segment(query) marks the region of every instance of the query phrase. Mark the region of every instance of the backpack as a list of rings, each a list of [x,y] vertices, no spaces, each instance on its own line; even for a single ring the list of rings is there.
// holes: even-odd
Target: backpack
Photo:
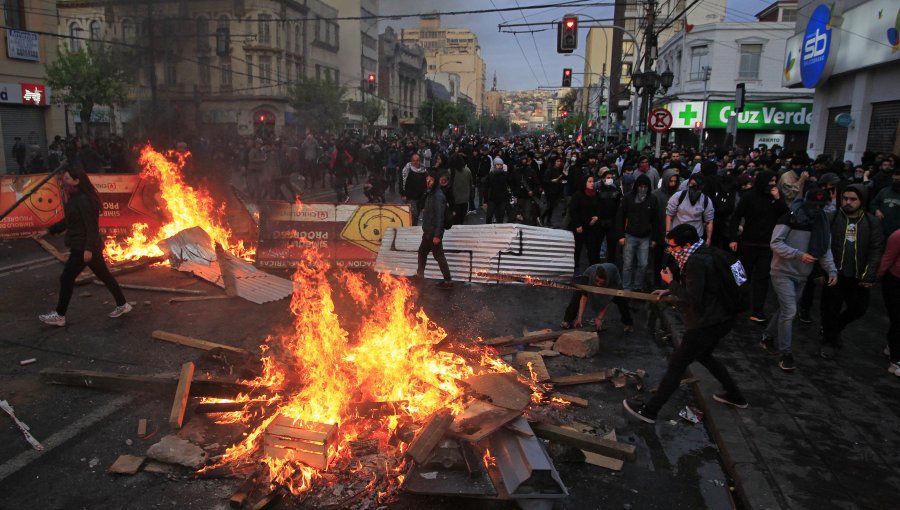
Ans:
[[[737,314],[749,309],[751,301],[750,297],[751,287],[745,268],[737,257],[733,253],[714,246],[708,246],[713,263],[713,269],[721,286],[721,292],[717,297],[727,311]]]
[[[676,208],[680,206],[688,195],[688,190],[682,190],[677,203]],[[703,212],[705,212],[709,204],[709,197],[705,194],[703,194],[704,199]]]

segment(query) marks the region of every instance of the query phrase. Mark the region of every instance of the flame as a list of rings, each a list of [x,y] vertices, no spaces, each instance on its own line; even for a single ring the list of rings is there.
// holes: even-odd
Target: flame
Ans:
[[[434,412],[447,407],[457,414],[464,406],[464,388],[456,381],[487,372],[512,371],[510,367],[481,349],[461,348],[452,353],[434,349],[446,336],[446,332],[431,321],[422,310],[414,311],[411,299],[413,290],[405,281],[386,274],[380,274],[378,285],[374,286],[358,274],[341,270],[332,278],[327,277],[332,267],[317,250],[310,249],[305,251],[293,278],[296,284],[290,307],[294,318],[291,333],[266,339],[262,374],[248,384],[255,399],[271,399],[274,394],[282,395],[271,414],[248,433],[242,442],[228,449],[219,464],[249,461],[259,450],[266,429],[277,414],[305,423],[338,424],[337,441],[328,448],[333,465],[343,461],[349,470],[362,470],[363,466],[351,456],[349,443],[362,437],[377,439],[384,450],[392,433],[403,420],[421,423]],[[283,486],[296,496],[314,487],[321,473],[287,456],[283,459],[264,458],[271,482]],[[350,416],[349,403],[377,401],[404,402],[401,415],[377,419]],[[385,465],[380,474],[389,480],[372,480],[372,491],[382,500],[400,486],[401,467]],[[336,311],[336,299],[339,295],[350,300],[358,313],[344,324]]]
[[[208,234],[214,243],[220,243],[224,249],[242,258],[249,258],[255,254],[255,250],[234,239],[231,231],[225,224],[225,203],[217,205],[208,192],[201,188],[194,188],[184,182],[183,170],[190,153],[170,151],[164,154],[147,145],[141,151],[138,161],[142,168],[141,178],[159,183],[161,203],[165,217],[163,225],[152,235],[147,224],[139,223],[133,226],[132,233],[121,244],[111,238],[106,241],[105,254],[112,261],[134,260],[144,257],[154,257],[164,255],[156,243],[188,228],[199,226]]]

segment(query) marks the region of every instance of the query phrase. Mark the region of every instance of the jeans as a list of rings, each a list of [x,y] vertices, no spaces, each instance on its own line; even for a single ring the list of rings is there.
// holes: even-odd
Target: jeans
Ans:
[[[752,294],[752,304],[751,311],[753,315],[760,315],[764,310],[770,279],[769,275],[772,257],[772,252],[769,247],[740,245],[738,251],[739,259],[746,269],[748,278],[750,279]]]
[[[698,361],[722,384],[728,397],[735,400],[743,400],[742,394],[726,368],[720,361],[713,357],[713,352],[720,340],[728,334],[733,326],[733,321],[727,321],[722,323],[685,331],[680,345],[675,349],[670,358],[667,370],[659,384],[657,391],[651,399],[645,404],[644,408],[649,416],[655,416],[679,386],[684,372],[692,362]]]
[[[823,343],[839,347],[840,335],[846,326],[860,318],[865,314],[869,304],[869,289],[859,286],[860,280],[839,275],[837,284],[833,286],[824,286],[822,297],[822,310],[821,323],[824,331]]]
[[[792,350],[792,340],[793,322],[798,310],[798,300],[801,295],[806,284],[806,277],[793,277],[778,275],[771,275],[772,287],[778,299],[779,307],[770,319],[766,331],[766,336],[773,337],[777,335],[779,342],[779,351],[783,354],[790,354]]]
[[[642,238],[626,234],[623,250],[623,288],[627,290],[639,290],[643,289],[648,262],[650,241],[650,237]]]
[[[887,335],[887,340],[890,351],[890,360],[896,363],[900,363],[900,279],[889,272],[883,276],[882,287],[882,292],[890,323]]]
[[[98,279],[103,282],[114,298],[117,306],[125,305],[126,300],[119,285],[108,269],[101,250],[92,252],[91,262],[84,263],[84,250],[72,250],[60,277],[61,287],[56,310],[57,314],[64,317],[73,293],[75,280],[85,267],[89,267]]]
[[[445,281],[451,281],[451,274],[447,260],[443,250],[443,243],[438,244],[434,244],[433,239],[433,233],[423,232],[422,240],[418,249],[418,256],[417,277],[423,278],[429,252],[433,254],[436,261],[437,261],[443,277]]]

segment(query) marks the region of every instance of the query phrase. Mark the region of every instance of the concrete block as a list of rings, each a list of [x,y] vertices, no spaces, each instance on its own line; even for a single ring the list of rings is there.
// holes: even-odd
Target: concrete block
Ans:
[[[599,351],[599,340],[595,332],[577,331],[569,331],[560,336],[555,343],[553,349],[564,355],[585,358],[596,355]]]

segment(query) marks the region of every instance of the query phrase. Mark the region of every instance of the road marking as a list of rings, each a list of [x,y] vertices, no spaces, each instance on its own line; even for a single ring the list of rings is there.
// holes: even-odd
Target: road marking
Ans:
[[[120,396],[52,435],[41,443],[44,447],[44,451],[28,450],[15,457],[0,466],[0,481],[1,481],[68,441],[86,429],[124,407],[133,400],[133,396]]]

